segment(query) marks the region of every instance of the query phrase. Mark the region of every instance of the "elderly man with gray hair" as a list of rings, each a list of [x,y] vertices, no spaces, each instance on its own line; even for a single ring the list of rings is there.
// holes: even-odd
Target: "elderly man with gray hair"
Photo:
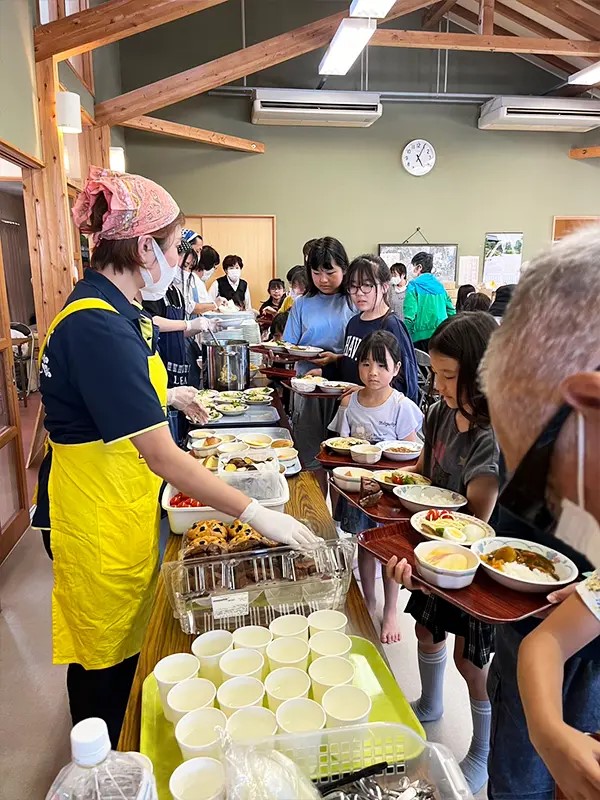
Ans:
[[[557,549],[576,563],[582,575],[600,566],[600,229],[596,228],[564,240],[533,261],[518,286],[499,330],[493,336],[482,366],[482,377],[494,426],[510,480],[501,495],[499,533],[515,535]],[[589,800],[600,797],[600,745],[582,734],[600,729],[600,584],[597,579],[551,593],[548,601],[562,605],[543,622],[533,620],[497,627],[496,654],[490,671],[488,689],[492,705],[492,736],[489,766],[489,798],[496,800],[553,800],[556,781],[569,800]],[[517,683],[517,657],[525,639]]]

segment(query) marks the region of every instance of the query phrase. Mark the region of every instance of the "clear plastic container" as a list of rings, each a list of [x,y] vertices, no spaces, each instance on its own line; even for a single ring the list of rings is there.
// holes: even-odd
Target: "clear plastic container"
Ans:
[[[279,467],[279,463],[276,452],[272,449],[258,449],[242,453],[223,454],[219,458],[218,477],[229,485],[241,491],[248,496],[259,501],[270,501],[281,496],[281,487]],[[231,462],[246,459],[250,459],[257,468],[256,470],[231,472],[226,470],[226,466]]]
[[[106,723],[100,718],[89,718],[75,725],[71,732],[72,763],[64,767],[55,780],[46,796],[46,800],[158,800],[155,781],[147,760],[135,753],[112,752]]]

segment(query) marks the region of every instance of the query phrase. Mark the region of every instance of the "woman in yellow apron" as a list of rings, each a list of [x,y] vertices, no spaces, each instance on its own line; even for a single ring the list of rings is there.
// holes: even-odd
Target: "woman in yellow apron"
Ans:
[[[311,545],[317,539],[294,518],[268,510],[227,485],[178,448],[170,436],[165,412],[168,400],[177,407],[189,401],[187,386],[167,391],[167,372],[156,350],[156,337],[151,321],[133,300],[142,289],[166,291],[174,275],[183,217],[172,197],[161,187],[145,178],[93,168],[72,213],[81,231],[96,235],[91,266],[51,325],[40,352],[40,382],[50,446],[40,472],[35,527],[49,530],[54,573],[52,608],[54,664],[68,664],[67,685],[73,723],[92,715],[105,718],[115,747],[154,595],[158,561],[159,488],[164,479],[186,494],[250,524],[270,539],[300,547]]]

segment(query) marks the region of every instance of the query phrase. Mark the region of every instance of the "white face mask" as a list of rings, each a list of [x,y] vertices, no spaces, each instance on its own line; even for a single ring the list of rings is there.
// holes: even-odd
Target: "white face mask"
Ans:
[[[227,276],[229,280],[233,283],[237,283],[239,281],[241,274],[241,268],[230,268],[227,272]]]
[[[209,270],[204,270],[204,272],[200,275],[201,279],[201,280],[205,281],[209,280],[212,276],[214,272],[214,268]]]
[[[163,299],[167,290],[173,281],[178,271],[178,266],[170,266],[163,252],[155,239],[152,239],[152,245],[154,253],[160,269],[160,275],[158,281],[154,282],[151,274],[146,268],[140,268],[140,272],[144,282],[144,287],[141,291],[142,299],[149,301]]]
[[[390,281],[393,286],[397,286],[400,285],[402,278],[399,276],[392,276]]]
[[[600,524],[585,508],[584,474],[585,464],[585,421],[583,416],[578,412],[578,423],[577,438],[578,442],[577,465],[577,504],[565,498],[562,502],[562,509],[555,533],[556,538],[565,542],[584,555],[593,565],[596,569],[600,568]]]

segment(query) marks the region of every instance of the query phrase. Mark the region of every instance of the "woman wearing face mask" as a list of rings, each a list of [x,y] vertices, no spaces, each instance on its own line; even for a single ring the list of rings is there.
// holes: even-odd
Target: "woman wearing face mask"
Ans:
[[[77,227],[97,238],[90,265],[50,327],[40,350],[41,386],[50,448],[40,470],[35,527],[49,530],[54,576],[52,604],[54,663],[68,664],[67,687],[73,723],[95,715],[107,721],[112,743],[116,747],[136,664],[154,598],[158,561],[159,489],[165,480],[195,499],[250,524],[270,539],[305,548],[319,540],[292,517],[268,510],[221,481],[175,445],[168,431],[166,412],[169,395],[166,369],[158,354],[152,323],[134,300],[140,291],[165,291],[172,280],[183,216],[172,197],[160,186],[140,176],[116,173],[93,167],[72,212]]]
[[[183,295],[187,316],[191,319],[208,311],[218,311],[218,304],[210,298],[205,282],[214,270],[210,270],[207,277],[204,277],[206,271],[203,263],[197,253],[182,238],[182,242],[178,249],[180,256],[180,268],[174,282]],[[206,246],[207,251],[213,249]]]
[[[346,327],[343,353],[324,352],[315,362],[320,366],[325,377],[361,384],[356,354],[362,341],[371,334],[379,330],[389,331],[397,339],[401,354],[401,367],[392,384],[393,388],[401,392],[414,402],[418,402],[418,374],[415,352],[409,335],[404,325],[392,311],[388,303],[390,280],[390,269],[380,257],[370,254],[357,257],[350,265],[346,277],[346,283],[350,297],[359,313],[351,318]],[[319,374],[319,370],[314,370],[312,374]]]
[[[335,354],[342,353],[346,323],[354,314],[344,279],[348,266],[348,257],[342,244],[335,238],[326,237],[313,241],[308,257],[307,269],[308,287],[306,293],[295,301],[290,311],[283,337],[286,342],[306,346],[313,345]],[[322,488],[325,494],[328,487],[321,467],[316,459],[321,443],[327,436],[327,427],[335,412],[337,402],[334,398],[308,399],[294,394],[292,420],[296,442],[305,468],[316,472]],[[297,375],[304,375],[316,365],[308,361],[299,361],[296,366]]]
[[[407,267],[402,263],[395,263],[390,267],[391,276],[388,300],[391,310],[397,315],[400,320],[404,320],[404,302],[407,284]]]
[[[248,311],[252,309],[249,287],[246,281],[241,278],[241,272],[243,268],[243,262],[240,256],[234,255],[227,255],[223,261],[223,269],[226,274],[222,277],[217,279],[211,286],[209,292],[212,298],[219,302],[219,299],[229,302],[233,302],[238,309]]]

